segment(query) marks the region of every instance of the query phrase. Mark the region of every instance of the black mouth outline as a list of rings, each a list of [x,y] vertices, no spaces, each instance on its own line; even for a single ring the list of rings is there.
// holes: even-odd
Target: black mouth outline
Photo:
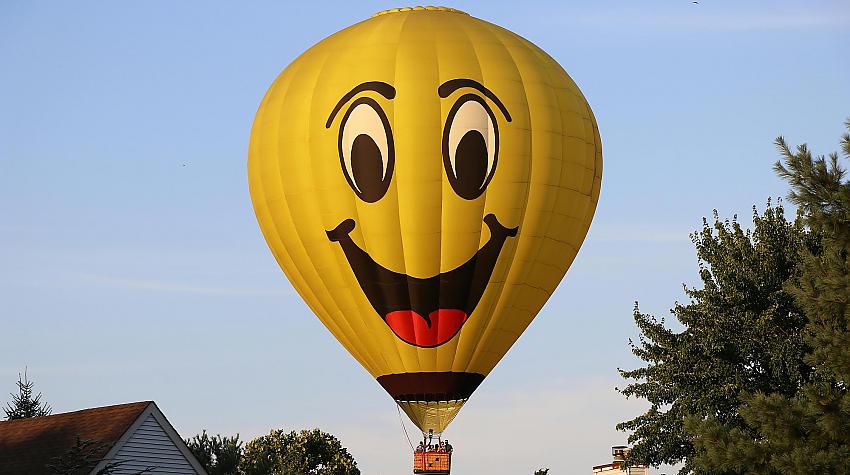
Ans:
[[[325,232],[331,242],[339,242],[361,288],[372,306],[385,322],[388,314],[395,311],[414,311],[425,320],[430,329],[432,323],[429,315],[436,310],[447,309],[461,310],[469,317],[481,299],[492,274],[499,255],[507,238],[516,236],[519,227],[509,228],[502,225],[494,214],[490,213],[482,219],[490,231],[490,239],[467,262],[452,270],[427,278],[418,278],[389,270],[378,263],[366,252],[358,247],[350,236],[357,223],[350,218],[343,221],[332,230]],[[457,332],[445,341],[434,346],[423,346],[404,341],[414,346],[432,348],[448,342],[459,332],[460,327]]]

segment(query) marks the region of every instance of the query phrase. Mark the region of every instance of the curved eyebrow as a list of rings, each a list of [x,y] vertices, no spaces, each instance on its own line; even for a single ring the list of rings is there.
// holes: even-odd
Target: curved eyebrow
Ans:
[[[326,128],[330,128],[334,118],[341,108],[356,95],[364,91],[369,91],[369,90],[377,92],[387,99],[394,99],[396,92],[395,88],[391,85],[387,83],[379,81],[367,81],[356,86],[343,96],[333,109],[330,114],[326,123]]]
[[[458,78],[456,79],[448,80],[438,87],[438,93],[441,98],[445,98],[458,89],[466,87],[472,88],[477,90],[495,103],[504,115],[508,122],[512,121],[511,117],[507,109],[494,93],[480,83],[474,80],[466,78]]]

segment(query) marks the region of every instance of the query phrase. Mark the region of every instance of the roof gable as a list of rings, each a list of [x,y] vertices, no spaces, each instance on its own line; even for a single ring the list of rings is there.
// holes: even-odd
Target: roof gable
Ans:
[[[115,474],[134,473],[152,467],[151,473],[166,473],[176,475],[186,475],[191,474],[206,475],[208,474],[188,448],[185,442],[173,427],[155,403],[151,403],[139,416],[103,458],[104,460],[92,470],[92,474],[103,468],[110,462],[119,462],[123,464]]]

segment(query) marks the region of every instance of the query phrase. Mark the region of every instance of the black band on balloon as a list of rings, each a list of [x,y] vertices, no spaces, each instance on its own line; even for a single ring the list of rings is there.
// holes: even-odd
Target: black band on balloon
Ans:
[[[386,391],[397,401],[416,401],[435,402],[468,399],[486,376],[477,373],[455,372],[421,372],[417,373],[391,374],[378,377],[377,380]]]

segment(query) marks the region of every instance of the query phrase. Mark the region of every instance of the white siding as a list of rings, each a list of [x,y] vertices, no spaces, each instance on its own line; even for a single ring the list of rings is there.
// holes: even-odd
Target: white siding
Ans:
[[[150,414],[134,432],[115,455],[111,458],[110,462],[123,462],[116,474],[122,474],[135,473],[148,467],[156,467],[150,474],[193,475],[197,475],[196,471],[178,448],[168,436],[154,416]]]

